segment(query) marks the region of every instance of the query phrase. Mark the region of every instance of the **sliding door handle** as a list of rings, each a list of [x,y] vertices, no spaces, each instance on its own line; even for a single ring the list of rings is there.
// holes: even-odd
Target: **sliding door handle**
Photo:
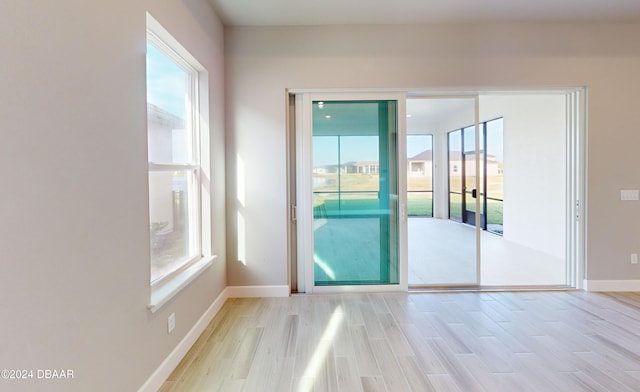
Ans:
[[[472,196],[473,198],[477,198],[477,189],[473,189],[472,192]]]

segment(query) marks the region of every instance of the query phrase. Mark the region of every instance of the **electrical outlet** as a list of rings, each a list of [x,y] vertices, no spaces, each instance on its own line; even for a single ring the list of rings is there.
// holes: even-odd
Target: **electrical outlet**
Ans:
[[[632,264],[638,264],[638,255],[637,253],[633,253],[632,255],[631,253],[630,262]]]
[[[169,333],[170,333],[174,330],[175,326],[175,313],[171,313],[168,318],[167,323],[168,334]]]

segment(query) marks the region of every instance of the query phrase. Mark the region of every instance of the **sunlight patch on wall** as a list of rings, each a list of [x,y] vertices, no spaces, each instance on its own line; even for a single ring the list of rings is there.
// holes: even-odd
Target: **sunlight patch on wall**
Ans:
[[[238,261],[245,265],[246,265],[246,227],[245,220],[240,210],[237,213],[237,253]]]

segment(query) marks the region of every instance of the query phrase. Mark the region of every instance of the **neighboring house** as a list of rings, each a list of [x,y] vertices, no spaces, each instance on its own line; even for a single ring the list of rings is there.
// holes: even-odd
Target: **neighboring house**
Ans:
[[[408,166],[407,171],[408,177],[433,177],[433,150],[426,150],[408,159]]]
[[[433,177],[433,150],[426,150],[408,159],[407,166],[407,171],[408,177]],[[340,173],[379,174],[379,161],[360,161],[358,162],[350,162],[340,166]],[[460,175],[462,168],[462,157],[460,151],[451,151],[449,154],[449,175]],[[502,175],[502,168],[494,155],[487,155],[487,176],[498,176]],[[338,172],[338,165],[316,166],[312,169],[314,174],[329,174]],[[475,172],[475,153],[469,153],[464,155],[467,162],[466,171]]]
[[[379,161],[361,161],[359,162],[355,162],[347,165],[347,173],[373,174],[379,174]]]
[[[462,155],[460,151],[449,151],[449,176],[460,176],[462,173]],[[494,155],[486,155],[487,163],[487,169],[486,176],[502,176],[502,168]],[[475,153],[468,153],[463,155],[466,162],[466,169],[468,175],[474,175],[470,173],[475,173],[476,168],[475,161]]]
[[[326,167],[314,167],[312,171],[314,175],[315,174],[327,174],[328,172]]]
[[[149,143],[148,150],[149,156],[148,158],[150,162],[170,162],[174,161],[171,151],[187,150],[178,148],[172,149],[172,147],[179,147],[175,145],[185,140],[186,128],[185,120],[153,104],[147,104],[147,115],[149,138],[148,136]]]
[[[338,172],[339,167],[340,169],[340,173],[344,173],[346,172],[346,168],[344,166],[340,167],[337,165],[332,165],[334,164],[330,165],[317,166],[312,169],[313,174],[337,174]]]
[[[350,162],[340,165],[332,165],[318,166],[313,168],[313,174],[333,174],[338,173],[338,167],[341,174],[379,174],[379,161],[361,161],[359,162]]]

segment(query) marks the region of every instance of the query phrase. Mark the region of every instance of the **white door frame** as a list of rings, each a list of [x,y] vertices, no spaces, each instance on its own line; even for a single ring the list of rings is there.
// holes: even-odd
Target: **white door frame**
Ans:
[[[314,285],[313,193],[310,174],[313,166],[312,147],[312,101],[361,100],[391,100],[397,102],[398,162],[398,167],[406,167],[406,143],[402,142],[406,131],[406,92],[367,92],[302,92],[296,94],[296,126],[297,194],[298,270],[298,292],[313,293],[335,292],[402,291],[408,291],[408,280],[406,242],[406,175],[398,175],[398,190],[399,194],[398,207],[398,225],[399,229],[398,240],[398,257],[399,261],[398,272],[399,284],[318,286]]]
[[[407,212],[406,205],[407,175],[401,168],[406,168],[406,100],[408,96],[412,98],[476,98],[475,117],[476,141],[479,136],[479,96],[485,94],[565,92],[567,97],[567,115],[569,150],[567,156],[568,171],[567,186],[567,286],[582,289],[586,268],[586,220],[587,202],[586,198],[587,176],[586,158],[587,106],[587,88],[582,86],[568,86],[553,88],[491,88],[466,90],[454,89],[367,89],[363,90],[345,89],[289,89],[286,94],[295,94],[295,124],[296,140],[295,153],[297,173],[296,210],[298,245],[297,250],[298,269],[297,278],[298,292],[307,293],[340,292],[408,291],[407,228]],[[313,267],[313,209],[311,175],[303,175],[312,171],[312,129],[311,104],[313,100],[354,100],[358,99],[393,100],[398,101],[398,140],[399,244],[399,284],[380,285],[328,286],[314,286]],[[481,246],[479,225],[480,214],[476,214],[476,247],[478,287],[481,288]],[[480,169],[479,154],[476,154],[476,172]],[[479,211],[480,200],[476,198],[476,211]]]

